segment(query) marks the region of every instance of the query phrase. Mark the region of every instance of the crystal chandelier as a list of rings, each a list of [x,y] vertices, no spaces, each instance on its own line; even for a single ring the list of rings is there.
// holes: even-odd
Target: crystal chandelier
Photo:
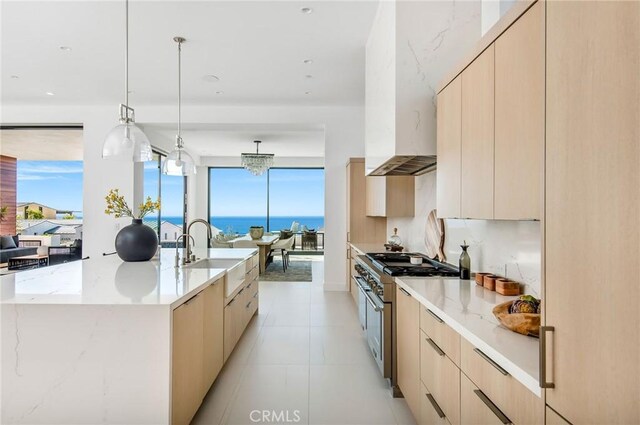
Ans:
[[[135,123],[135,112],[133,108],[129,106],[128,50],[129,9],[128,4],[128,0],[125,0],[125,103],[119,105],[120,119],[120,124],[113,128],[108,134],[104,141],[102,155],[103,159],[124,159],[139,162],[150,161],[152,158],[152,151],[150,143],[147,137],[144,133]]]
[[[255,176],[261,175],[267,170],[273,166],[274,154],[264,154],[259,153],[259,146],[262,141],[253,141],[256,145],[256,153],[242,153],[241,158],[241,165]]]

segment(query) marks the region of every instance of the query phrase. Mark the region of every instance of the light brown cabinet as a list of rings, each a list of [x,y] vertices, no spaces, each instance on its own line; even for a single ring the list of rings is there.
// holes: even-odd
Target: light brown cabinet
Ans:
[[[547,379],[555,385],[546,389],[546,403],[571,423],[594,423],[621,424],[640,423],[639,394],[640,390],[640,315],[637,301],[640,297],[638,253],[640,249],[640,2],[546,2],[547,29],[546,134],[546,179],[544,237],[544,307],[546,324],[555,330],[547,333]],[[568,308],[568,306],[591,306],[587,308]]]
[[[376,243],[383,244],[386,240],[386,218],[380,217],[370,217],[367,215],[366,186],[365,163],[363,158],[351,158],[348,163],[346,168],[347,176],[347,242]]]
[[[224,283],[219,281],[217,283],[210,285],[201,293],[203,298],[203,396],[206,394],[218,375],[224,363],[223,342],[224,300]]]
[[[541,218],[545,119],[544,113],[545,91],[545,59],[544,4],[538,1],[529,10],[495,41],[495,190],[494,209],[495,218],[516,220]]]
[[[465,69],[461,76],[461,97],[462,101],[461,126],[461,218],[494,219],[494,214],[494,107],[494,45],[492,44]]]
[[[460,370],[438,345],[428,336],[423,332],[421,332],[420,347],[421,351],[420,358],[420,369],[422,382],[429,390],[435,400],[438,404],[450,423],[454,425],[460,424]]]
[[[444,413],[433,396],[425,386],[421,384],[421,395],[420,393],[421,400],[420,413],[417,422],[421,425],[446,425],[450,422],[448,422]]]
[[[397,382],[411,411],[418,417],[421,407],[420,359],[419,302],[403,289],[398,286],[396,288],[397,334]]]
[[[224,341],[223,345],[224,349],[224,358],[225,362],[229,357],[243,334],[248,324],[259,308],[259,294],[258,290],[259,282],[258,277],[259,275],[257,262],[252,258],[247,263],[248,270],[245,275],[245,280],[236,294],[232,296],[224,308]]]
[[[461,423],[465,424],[484,425],[502,425],[511,423],[508,417],[501,412],[483,392],[479,389],[463,374],[461,374],[460,389],[461,396],[460,400],[461,406]]]
[[[173,311],[172,324],[172,370],[171,377],[172,381],[171,390],[172,405],[171,412],[172,424],[189,424],[201,403],[203,396],[203,378],[204,374],[203,365],[204,305],[204,295],[200,293],[178,307]]]
[[[437,152],[438,156],[437,175],[437,213],[439,217],[448,217],[453,218],[461,216],[461,88],[461,78],[457,77],[437,95]]]
[[[413,217],[415,214],[415,177],[411,176],[366,176],[366,215],[372,217]]]

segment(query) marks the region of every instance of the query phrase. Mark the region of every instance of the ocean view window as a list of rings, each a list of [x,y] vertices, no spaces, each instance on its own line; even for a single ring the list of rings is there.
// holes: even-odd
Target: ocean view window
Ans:
[[[178,236],[185,232],[185,218],[186,212],[185,201],[186,177],[165,175],[161,174],[161,166],[165,156],[162,154],[154,151],[152,161],[144,163],[144,197],[150,196],[154,200],[160,197],[161,203],[161,211],[145,217],[145,223],[156,230],[160,242],[163,247],[174,247]]]
[[[247,234],[250,226],[264,226],[266,232],[275,232],[285,229],[300,232],[307,230],[324,231],[324,168],[273,168],[260,176],[254,176],[242,168],[209,168],[209,219],[216,232]]]

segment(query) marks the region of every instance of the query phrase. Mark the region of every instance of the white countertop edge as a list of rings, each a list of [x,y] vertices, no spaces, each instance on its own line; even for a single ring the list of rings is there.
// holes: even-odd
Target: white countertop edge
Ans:
[[[171,303],[169,307],[172,311],[178,307],[188,300],[204,290],[208,286],[225,277],[227,273],[227,269],[208,269],[217,273],[204,282],[183,295]],[[221,283],[224,285],[224,279]]]
[[[407,284],[400,279],[396,278],[396,283],[408,292],[420,302],[435,313],[447,324],[473,345],[482,351],[514,377],[519,382],[537,396],[542,398],[542,391],[537,378],[532,376],[474,334],[462,325],[453,319],[443,311],[437,307]]]

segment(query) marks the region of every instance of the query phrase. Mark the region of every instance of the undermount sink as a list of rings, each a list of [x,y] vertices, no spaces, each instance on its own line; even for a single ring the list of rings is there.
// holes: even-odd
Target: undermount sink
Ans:
[[[191,263],[185,265],[184,267],[190,268],[209,269],[229,269],[233,267],[243,260],[242,258],[237,259],[223,259],[207,258],[203,258]]]

